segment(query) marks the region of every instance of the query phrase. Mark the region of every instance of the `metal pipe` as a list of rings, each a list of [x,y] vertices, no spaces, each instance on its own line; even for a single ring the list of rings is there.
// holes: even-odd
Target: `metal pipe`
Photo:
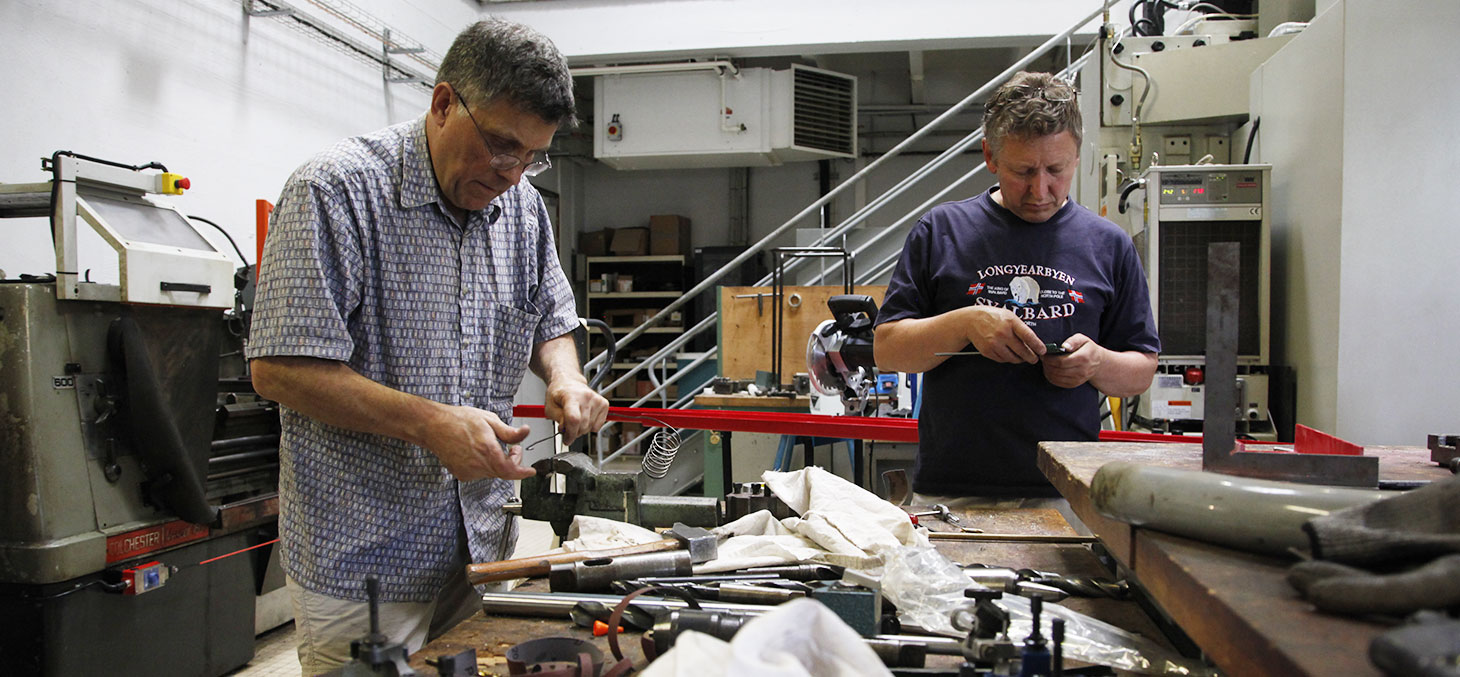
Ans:
[[[206,481],[213,481],[230,477],[278,469],[278,463],[270,463],[268,464],[248,467],[215,473],[209,473],[206,477]]]
[[[487,614],[556,618],[568,618],[569,611],[580,602],[596,602],[611,608],[621,602],[623,595],[515,592],[489,592],[482,595],[483,610]],[[904,646],[922,646],[929,654],[961,656],[960,640],[946,637],[903,635],[876,635],[869,640]],[[708,611],[728,611],[751,615],[760,615],[768,612],[775,607],[717,602],[699,601],[700,609]],[[644,609],[683,609],[689,606],[683,599],[641,596],[632,601],[632,605]]]
[[[256,435],[241,437],[215,440],[210,443],[210,451],[220,451],[263,444],[270,444],[277,445],[279,438],[279,434],[272,434]]]
[[[622,600],[622,595],[587,594],[581,593],[539,593],[514,591],[510,592],[489,592],[482,595],[484,613],[555,618],[567,618],[570,610],[580,602],[599,602],[611,608]],[[635,599],[632,604],[643,609],[677,609],[689,607],[683,599],[642,596]],[[766,606],[705,601],[698,604],[703,609],[760,614],[769,610]]]
[[[981,533],[957,532],[930,532],[928,536],[930,540],[951,540],[985,542],[1026,542],[1068,544],[1086,544],[1095,543],[1099,540],[1093,537],[1041,534]]]
[[[738,74],[738,69],[731,61],[725,60],[715,60],[717,61],[652,64],[639,64],[615,66],[581,67],[569,69],[572,77],[671,72],[678,72],[700,70],[728,71],[731,75]]]
[[[277,447],[271,447],[269,448],[209,458],[208,463],[209,467],[224,465],[232,463],[253,460],[261,458],[277,458],[279,452]]]
[[[1208,472],[1148,466],[1119,461],[1104,464],[1095,474],[1090,490],[1093,507],[1103,516],[1132,524],[1252,552],[1290,556],[1292,548],[1307,551],[1310,541],[1301,528],[1306,521],[1341,509],[1366,504],[1386,496],[1386,491],[1335,487],[1245,478]]]

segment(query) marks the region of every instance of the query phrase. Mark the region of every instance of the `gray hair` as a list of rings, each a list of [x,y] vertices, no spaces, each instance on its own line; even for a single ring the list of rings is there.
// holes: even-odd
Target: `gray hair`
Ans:
[[[576,125],[573,82],[564,57],[549,39],[527,26],[492,17],[469,26],[457,37],[443,59],[436,77],[436,85],[447,81],[467,101],[479,106],[505,100],[549,122],[566,128]]]
[[[983,121],[985,136],[996,155],[1005,139],[1011,137],[1030,139],[1067,132],[1072,135],[1078,149],[1082,140],[1082,123],[1077,93],[1072,86],[1047,73],[1020,71],[996,91],[986,103]]]

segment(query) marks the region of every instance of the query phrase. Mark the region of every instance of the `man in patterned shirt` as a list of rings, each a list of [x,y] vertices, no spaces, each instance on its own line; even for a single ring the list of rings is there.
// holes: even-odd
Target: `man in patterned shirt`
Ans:
[[[572,82],[564,59],[550,41],[527,27],[494,19],[475,24],[458,36],[439,68],[428,111],[420,118],[340,143],[309,160],[290,177],[275,209],[265,249],[248,352],[258,393],[281,403],[280,552],[295,611],[304,674],[317,674],[349,660],[349,643],[369,631],[364,578],[380,579],[382,632],[413,651],[479,607],[464,577],[464,563],[506,558],[516,541],[516,523],[501,510],[514,481],[534,473],[522,464],[521,443],[529,428],[511,426],[512,399],[528,367],[547,382],[546,408],[568,442],[603,425],[609,404],[585,382],[570,333],[577,321],[574,300],[558,259],[541,194],[521,179],[551,167],[545,151],[558,127],[575,124]]]

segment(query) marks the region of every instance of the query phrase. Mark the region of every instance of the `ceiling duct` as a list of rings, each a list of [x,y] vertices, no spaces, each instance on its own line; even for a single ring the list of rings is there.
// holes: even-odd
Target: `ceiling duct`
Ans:
[[[594,154],[600,161],[619,169],[770,166],[790,162],[854,157],[856,153],[856,78],[848,75],[797,65],[781,70],[757,68],[739,70],[618,73],[594,77]]]

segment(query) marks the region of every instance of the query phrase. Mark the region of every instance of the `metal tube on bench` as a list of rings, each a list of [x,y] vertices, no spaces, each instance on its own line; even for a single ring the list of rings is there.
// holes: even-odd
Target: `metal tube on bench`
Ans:
[[[1088,544],[1098,542],[1098,538],[1081,536],[1041,534],[1006,534],[955,532],[930,532],[928,536],[930,540],[950,540],[988,542],[1024,542],[1066,544]]]
[[[582,601],[598,602],[612,607],[622,601],[623,595],[611,595],[576,593],[490,592],[482,595],[483,611],[488,614],[516,615],[555,618],[566,618],[573,606]],[[677,609],[689,607],[685,601],[672,598],[642,596],[635,599],[631,604],[646,609]],[[699,605],[702,609],[711,610],[733,611],[756,614],[768,612],[772,607],[756,605],[701,601]]]
[[[549,575],[550,585],[553,592],[600,592],[609,590],[613,581],[655,576],[684,576],[692,573],[691,552],[684,550],[671,551],[586,560],[552,565]]]

